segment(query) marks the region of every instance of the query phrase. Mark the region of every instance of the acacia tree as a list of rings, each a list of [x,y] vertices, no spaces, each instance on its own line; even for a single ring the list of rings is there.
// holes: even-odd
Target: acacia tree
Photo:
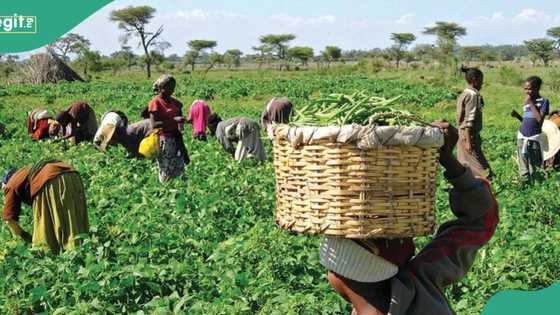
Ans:
[[[327,67],[330,67],[331,62],[334,62],[339,61],[342,55],[342,51],[339,47],[335,46],[326,46],[324,50],[321,52],[321,56],[327,63]]]
[[[314,50],[310,47],[305,47],[296,46],[289,48],[287,51],[287,55],[289,58],[299,60],[303,66],[306,66],[309,60],[313,58],[314,54]]]
[[[161,26],[154,32],[147,31],[146,26],[154,16],[155,10],[154,8],[147,6],[140,6],[134,7],[130,6],[123,9],[112,11],[110,16],[110,20],[118,23],[118,27],[125,31],[124,43],[128,40],[130,36],[134,35],[140,38],[140,44],[144,51],[144,60],[146,67],[147,78],[151,78],[151,73],[152,57],[149,50],[150,47],[156,45],[156,39],[163,33],[163,26]]]
[[[434,25],[436,26],[426,27],[422,33],[429,35],[433,35],[437,36],[437,43],[441,57],[441,61],[447,62],[452,53],[457,43],[458,38],[467,34],[466,28],[463,27],[456,23],[452,22],[447,22],[439,21]]]
[[[288,46],[289,42],[290,42],[296,38],[296,36],[292,34],[270,34],[268,35],[264,35],[259,38],[260,42],[269,49],[270,53],[280,61],[285,61],[287,57]],[[280,65],[281,70],[283,65]]]
[[[524,42],[530,54],[539,59],[541,59],[544,65],[548,66],[550,61],[553,57],[554,51],[554,47],[555,41],[548,39],[535,39]]]
[[[172,44],[167,41],[158,41],[160,42],[156,42],[154,46],[156,47],[156,52],[163,56],[165,56],[165,51],[173,46],[172,45]]]
[[[81,50],[85,49],[89,49],[90,45],[91,45],[90,41],[83,36],[78,34],[73,33],[69,33],[62,37],[51,43],[47,46],[47,50],[52,52],[62,59],[66,61],[69,59],[68,54],[72,53],[79,54]]]
[[[224,53],[223,58],[223,60],[231,70],[232,66],[239,67],[241,64],[241,56],[244,54],[238,49],[229,49]]]
[[[391,39],[394,43],[392,47],[389,49],[389,53],[392,58],[396,63],[396,68],[398,69],[400,65],[401,60],[405,59],[407,52],[407,48],[410,44],[416,40],[416,36],[411,33],[391,33]]]
[[[113,57],[116,58],[122,59],[128,70],[135,64],[135,61],[136,57],[132,50],[130,46],[122,46],[120,51],[116,52]]]
[[[560,26],[558,27],[554,27],[547,30],[547,35],[555,39],[555,43],[554,45],[559,55],[560,55]]]
[[[259,70],[262,66],[262,64],[266,62],[268,58],[266,58],[270,55],[271,51],[271,48],[267,45],[263,45],[265,44],[258,46],[251,47],[253,48],[251,49],[259,53],[258,54],[257,60],[259,64],[258,65]]]
[[[89,77],[88,70],[93,72],[97,72],[102,70],[102,64],[101,59],[102,59],[101,55],[99,51],[92,51],[88,49],[81,49],[78,56],[76,60],[77,63],[82,66],[83,75],[87,78]]]
[[[222,55],[216,52],[212,52],[208,57],[209,64],[207,68],[205,70],[205,74],[207,74],[213,67],[222,63],[224,59]]]
[[[187,43],[189,51],[185,57],[186,63],[191,65],[192,72],[194,72],[196,60],[200,57],[200,53],[208,49],[212,49],[217,46],[217,42],[210,40],[192,40]]]
[[[462,47],[461,52],[461,53],[463,57],[467,62],[471,62],[477,60],[482,60],[481,55],[482,57],[483,52],[482,48],[479,46],[465,46],[467,47]]]

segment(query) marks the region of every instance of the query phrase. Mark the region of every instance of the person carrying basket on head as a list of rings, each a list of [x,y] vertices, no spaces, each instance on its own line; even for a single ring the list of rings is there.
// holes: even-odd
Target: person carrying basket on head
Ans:
[[[414,247],[410,240],[395,241],[383,240],[356,240],[327,236],[322,239],[320,246],[320,263],[328,269],[327,278],[332,287],[344,298],[354,306],[353,314],[391,315],[424,314],[453,315],[454,313],[444,293],[444,288],[462,279],[473,264],[477,252],[493,235],[499,222],[497,202],[491,191],[489,182],[482,178],[475,178],[472,171],[460,163],[451,153],[458,139],[457,130],[446,122],[437,122],[433,124],[443,129],[445,134],[445,144],[440,150],[439,162],[445,169],[444,175],[453,186],[449,194],[450,208],[457,218],[441,225],[434,239],[418,253],[414,256]]]

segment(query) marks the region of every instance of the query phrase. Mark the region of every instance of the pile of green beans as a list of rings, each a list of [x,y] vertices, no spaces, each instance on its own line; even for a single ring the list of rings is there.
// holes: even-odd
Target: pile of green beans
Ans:
[[[305,106],[296,110],[293,118],[290,123],[295,126],[326,126],[354,124],[367,125],[367,124],[384,125],[414,125],[413,115],[408,112],[397,110],[391,107],[402,96],[398,96],[390,99],[368,94],[366,91],[359,91],[350,95],[340,94],[333,94],[323,95],[311,101]]]

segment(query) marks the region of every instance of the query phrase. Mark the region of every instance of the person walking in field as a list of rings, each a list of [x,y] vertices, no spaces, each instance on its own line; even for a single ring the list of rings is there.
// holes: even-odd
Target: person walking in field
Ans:
[[[245,117],[235,117],[218,123],[216,130],[216,137],[219,143],[223,146],[224,150],[232,155],[238,163],[249,157],[254,157],[257,161],[262,161],[266,160],[266,154],[260,138],[260,128],[257,122]]]
[[[163,75],[154,83],[153,88],[159,94],[153,98],[149,104],[148,109],[152,129],[160,129],[159,135],[160,139],[160,149],[158,158],[159,172],[159,180],[163,183],[181,175],[185,171],[185,166],[190,162],[188,153],[183,139],[182,128],[185,121],[182,111],[183,104],[172,96],[175,90],[176,84],[175,78],[169,75]]]
[[[273,124],[285,124],[289,123],[291,114],[293,109],[293,105],[287,97],[275,97],[270,100],[265,109],[261,115],[261,125],[264,130],[266,130],[268,136],[271,140],[274,138],[273,133]]]
[[[92,141],[97,130],[97,122],[94,109],[88,104],[85,102],[81,101],[73,104],[66,110],[58,113],[55,120],[59,123],[59,127],[55,124],[50,126],[50,135],[56,135],[61,127],[63,136],[60,140],[64,140],[69,139],[74,144],[78,144],[85,141],[90,142]]]
[[[49,131],[52,125],[59,124],[54,119],[53,115],[46,109],[42,108],[38,108],[28,113],[27,124],[28,133],[32,140],[37,141],[46,139],[50,137]]]
[[[89,227],[84,188],[78,172],[71,165],[55,160],[49,161],[41,161],[33,165],[22,168],[18,170],[12,169],[4,176],[2,183],[4,195],[3,219],[14,235],[20,237],[27,242],[31,242],[34,247],[49,248],[53,253],[57,254],[64,250],[71,250],[80,244],[79,234],[88,235]],[[21,211],[22,202],[33,208],[33,228],[32,235],[22,229],[18,222]]]
[[[537,76],[531,76],[526,81],[524,87],[526,95],[523,108],[523,117],[517,111],[513,110],[511,116],[517,119],[521,122],[517,137],[517,151],[519,175],[530,180],[536,169],[543,165],[543,157],[542,152],[544,136],[542,132],[542,126],[544,121],[550,110],[550,103],[548,99],[541,96],[540,91],[543,82],[541,78]]]
[[[119,111],[110,111],[103,115],[100,126],[94,138],[94,144],[102,150],[105,150],[108,145],[116,144],[120,144],[126,149],[128,153],[127,157],[132,158],[144,158],[139,152],[139,147],[142,140],[149,135],[152,131],[151,123],[149,119],[145,119],[129,125],[127,116],[123,113]]]
[[[483,125],[483,117],[482,113],[484,105],[483,97],[480,94],[483,84],[483,72],[477,68],[471,68],[461,67],[468,85],[467,87],[459,97],[457,102],[456,121],[459,131],[459,140],[457,146],[457,158],[460,162],[469,166],[473,172],[473,175],[491,179],[493,175],[491,168],[482,150],[482,140],[480,135]]]
[[[208,117],[211,112],[209,107],[205,101],[201,100],[195,100],[192,104],[189,110],[188,122],[192,123],[192,135],[193,139],[203,141],[207,141],[206,130],[208,121]]]
[[[354,306],[353,314],[382,315],[428,314],[449,315],[455,314],[444,293],[445,288],[463,278],[474,262],[477,252],[493,235],[499,222],[497,202],[490,188],[489,182],[482,178],[475,178],[471,169],[462,165],[453,155],[453,149],[458,139],[458,131],[446,122],[433,123],[445,131],[445,144],[440,150],[439,162],[445,169],[444,175],[454,188],[449,193],[450,208],[457,218],[441,225],[434,239],[415,256],[414,246],[410,240],[399,242],[388,240],[357,240],[328,236],[324,237],[320,244],[320,263],[328,269],[327,278],[332,287],[344,298]]]

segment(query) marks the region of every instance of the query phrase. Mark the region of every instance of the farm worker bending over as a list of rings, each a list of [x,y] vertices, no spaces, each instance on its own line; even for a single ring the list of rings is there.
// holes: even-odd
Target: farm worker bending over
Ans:
[[[111,111],[103,115],[100,126],[94,138],[94,144],[104,151],[109,144],[121,144],[128,151],[128,157],[142,158],[142,155],[138,153],[140,142],[151,133],[152,129],[151,124],[149,119],[145,119],[136,123],[128,125],[128,119],[125,114],[119,111]]]
[[[45,139],[49,137],[49,132],[50,126],[58,124],[54,119],[53,115],[46,109],[40,108],[32,111],[28,113],[27,124],[28,133],[33,140],[37,141]]]
[[[189,116],[188,120],[192,125],[192,134],[193,138],[198,140],[205,141],[207,140],[206,133],[206,129],[208,121],[208,117],[210,114],[210,109],[204,100],[195,100],[192,104],[189,110]]]
[[[251,156],[260,161],[266,160],[266,155],[260,137],[260,128],[257,122],[244,117],[235,117],[221,122],[217,125],[216,136],[218,141],[226,151],[233,155],[235,159],[239,162],[250,156]]]
[[[287,97],[273,97],[269,102],[266,107],[261,116],[261,122],[262,128],[266,130],[268,136],[272,141],[273,137],[273,123],[280,124],[285,124],[289,123],[291,112],[292,114],[293,105]]]
[[[16,171],[15,169],[8,171],[2,182],[4,193],[4,200],[3,219],[8,225],[14,235],[19,236],[27,242],[32,242],[34,247],[50,248],[56,255],[62,250],[74,249],[81,241],[75,237],[81,234],[87,234],[89,229],[84,188],[79,175],[72,166],[59,161],[52,160],[39,162]],[[22,202],[33,207],[33,232],[32,236],[21,228],[18,223]]]
[[[526,95],[523,110],[523,117],[513,109],[511,115],[521,121],[521,125],[518,132],[517,139],[517,145],[519,174],[525,178],[530,179],[536,168],[541,167],[543,163],[542,151],[544,136],[542,132],[542,127],[544,119],[549,112],[550,106],[549,100],[540,95],[540,89],[542,85],[542,79],[536,76],[532,76],[527,79],[525,83],[524,88]]]
[[[469,166],[475,176],[491,179],[493,174],[489,164],[482,150],[482,141],[480,135],[483,124],[483,117],[482,112],[484,105],[484,101],[479,92],[483,85],[483,73],[477,68],[468,68],[462,67],[461,69],[465,76],[468,86],[459,97],[457,103],[457,108],[456,119],[459,130],[459,140],[457,146],[457,158],[461,163]]]
[[[493,236],[499,220],[497,203],[486,180],[475,178],[471,170],[463,166],[451,153],[458,139],[457,130],[445,122],[435,122],[445,133],[445,144],[440,150],[440,163],[445,169],[444,175],[454,187],[449,194],[450,207],[457,219],[444,223],[433,240],[413,258],[414,248],[409,242],[380,246],[380,240],[356,240],[327,236],[320,243],[320,261],[328,270],[328,281],[339,294],[353,304],[356,314],[389,314],[393,315],[416,314],[435,314],[439,315],[454,314],[444,294],[444,288],[462,279],[473,263],[477,252]]]
[[[84,102],[76,102],[70,106],[67,110],[61,112],[55,117],[62,129],[63,136],[60,140],[70,139],[75,144],[85,141],[92,141],[97,130],[97,123],[94,109]],[[51,135],[58,133],[58,127],[54,124],[50,131]]]
[[[152,128],[161,128],[159,135],[160,139],[160,152],[158,157],[159,173],[159,179],[162,183],[179,176],[184,172],[185,165],[189,163],[189,156],[183,140],[182,127],[185,120],[182,113],[182,103],[172,96],[175,90],[176,84],[175,78],[169,75],[163,75],[153,84],[154,90],[159,94],[150,101],[148,108],[149,115]]]
[[[208,117],[208,129],[210,136],[215,136],[216,134],[216,130],[218,125],[222,120],[220,116],[216,113],[211,113]]]

